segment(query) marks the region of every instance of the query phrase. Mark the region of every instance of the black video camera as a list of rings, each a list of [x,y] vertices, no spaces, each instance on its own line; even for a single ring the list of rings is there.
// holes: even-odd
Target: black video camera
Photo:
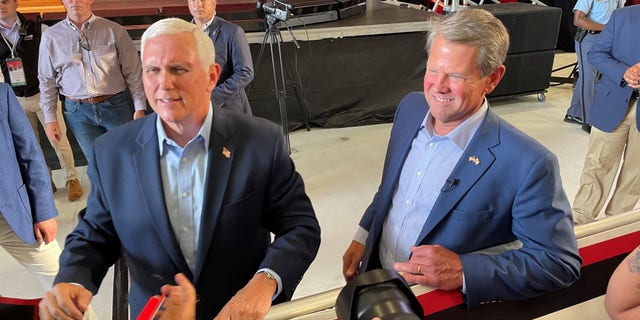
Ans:
[[[272,0],[264,3],[257,2],[257,9],[262,8],[265,14],[265,16],[269,25],[273,25],[278,22],[282,21],[286,21],[291,15],[290,10],[292,9],[292,5],[276,0]]]

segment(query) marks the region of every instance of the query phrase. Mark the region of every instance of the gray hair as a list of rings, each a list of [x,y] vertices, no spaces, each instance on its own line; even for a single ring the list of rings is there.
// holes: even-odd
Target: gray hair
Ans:
[[[456,43],[478,47],[480,49],[476,64],[481,70],[483,77],[492,74],[498,67],[504,63],[509,46],[509,35],[505,27],[500,20],[487,11],[482,9],[464,9],[448,16],[433,24],[433,28],[428,32],[426,48],[428,53],[430,53],[432,45],[438,35],[449,41]]]
[[[202,65],[207,69],[215,63],[215,51],[212,40],[196,25],[178,18],[165,18],[154,23],[146,29],[141,38],[141,56],[144,60],[144,50],[146,41],[158,36],[176,34],[184,32],[188,32],[192,34],[196,42],[196,49]],[[193,48],[183,48],[186,50],[190,50]]]

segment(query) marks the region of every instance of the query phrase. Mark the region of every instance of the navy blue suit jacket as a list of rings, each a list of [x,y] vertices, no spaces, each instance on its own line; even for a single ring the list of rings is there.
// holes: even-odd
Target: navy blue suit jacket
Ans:
[[[5,83],[0,83],[0,213],[17,236],[26,243],[31,244],[35,243],[34,224],[40,222],[54,218],[59,215],[54,202],[49,173],[39,144],[31,126],[14,94],[13,90]]]
[[[633,89],[627,85],[623,78],[624,73],[630,66],[640,62],[640,41],[638,41],[638,33],[640,29],[640,5],[636,5],[618,9],[614,11],[611,17],[595,43],[587,54],[589,61],[602,75],[596,87],[590,118],[594,127],[606,132],[611,132],[619,125],[626,115]],[[640,130],[640,112],[636,112],[637,126]]]
[[[253,79],[254,73],[252,59],[248,42],[242,28],[219,17],[216,16],[206,32],[213,42],[215,49],[215,62],[221,66],[221,72],[220,77],[211,97],[214,106],[234,110],[248,114],[252,114],[245,88],[250,84]]]
[[[77,227],[67,238],[60,262],[60,271],[54,282],[77,282],[95,294],[108,268],[118,259],[122,246],[130,274],[130,308],[132,316],[136,317],[149,297],[158,293],[162,284],[173,283],[173,276],[180,271],[194,282],[200,299],[197,305],[197,319],[212,319],[232,296],[248,282],[260,268],[270,268],[282,277],[283,290],[275,302],[288,300],[316,254],[320,240],[320,230],[311,204],[305,193],[303,183],[288,154],[280,127],[266,120],[214,107],[202,217],[194,272],[190,271],[171,227],[164,200],[156,128],[156,113],[126,124],[100,136],[93,144],[93,156],[88,168],[91,188],[86,210],[80,217]],[[274,242],[270,243],[270,232],[276,236]]]
[[[418,237],[416,245],[435,244],[441,245],[459,254],[463,265],[466,288],[466,303],[471,306],[493,299],[521,299],[568,286],[579,277],[581,264],[574,233],[570,206],[561,184],[557,159],[551,152],[537,142],[498,117],[493,111],[489,111],[449,177],[458,181],[452,186],[444,186]],[[380,235],[406,156],[429,108],[423,93],[411,93],[402,100],[396,114],[385,161],[382,181],[372,203],[366,211],[360,223],[369,233],[361,271],[380,267],[378,255]],[[510,242],[515,240],[522,241],[522,248],[492,255],[472,252]],[[472,162],[469,157],[476,157],[480,163]]]

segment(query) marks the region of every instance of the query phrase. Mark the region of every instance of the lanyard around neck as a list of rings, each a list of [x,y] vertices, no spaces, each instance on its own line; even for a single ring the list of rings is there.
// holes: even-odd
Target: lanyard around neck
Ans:
[[[2,37],[8,48],[10,49],[11,53],[11,57],[12,59],[16,57],[15,56],[14,54],[17,43],[20,40],[16,41],[13,45],[10,44],[5,35],[4,32],[0,32],[0,35],[2,35]]]

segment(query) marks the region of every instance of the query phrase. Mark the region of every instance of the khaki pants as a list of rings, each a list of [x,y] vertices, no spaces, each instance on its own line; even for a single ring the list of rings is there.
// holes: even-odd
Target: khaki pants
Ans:
[[[636,99],[631,99],[627,114],[621,123],[610,133],[601,131],[594,127],[591,132],[588,150],[583,169],[579,188],[573,204],[574,222],[583,223],[593,221],[603,208],[610,193],[619,167],[620,170],[613,195],[605,209],[605,215],[613,215],[623,213],[632,210],[640,198],[640,135],[636,122]]]
[[[57,241],[55,240],[43,246],[42,250],[38,250],[40,244],[36,242],[33,246],[26,243],[16,235],[7,223],[0,212],[0,246],[4,248],[7,252],[32,274],[39,282],[44,290],[43,292],[51,290],[54,279],[59,270],[59,257],[61,253],[61,249]],[[95,312],[90,304],[83,317],[84,320],[93,320],[97,319]],[[2,285],[2,290],[8,290],[0,293],[0,294],[11,296],[11,286],[18,286],[21,284],[15,283],[11,283]]]
[[[77,179],[77,174],[72,149],[66,134],[67,129],[60,106],[57,107],[57,116],[61,134],[61,141],[54,141],[49,138],[49,142],[53,148],[56,154],[66,181]],[[40,95],[39,93],[29,97],[17,97],[19,102],[29,121],[39,141],[38,128],[38,121],[45,127],[43,112],[39,105]]]

